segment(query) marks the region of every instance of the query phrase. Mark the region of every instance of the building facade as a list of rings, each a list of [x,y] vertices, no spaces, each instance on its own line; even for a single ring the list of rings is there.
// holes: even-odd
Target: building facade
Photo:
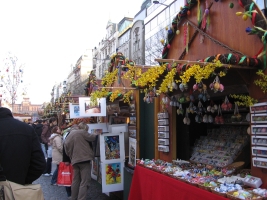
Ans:
[[[184,5],[184,1],[170,0],[160,0],[159,2],[164,4],[165,5],[157,4],[151,4],[151,5],[147,10],[147,15],[144,21],[145,29],[145,64],[148,65],[154,65],[158,64],[155,60],[156,58],[160,58],[162,57],[161,53],[162,53],[163,46],[160,41],[166,39],[168,29],[170,28],[171,22],[171,21],[174,17],[180,10],[180,8]],[[166,27],[168,27],[167,29],[166,31]]]
[[[44,104],[31,104],[30,99],[30,98],[25,96],[20,104],[14,104],[13,107],[12,113],[16,114],[20,114],[27,115],[32,117],[32,121],[34,121],[39,118],[38,111],[42,106]],[[9,107],[11,107],[10,105]]]

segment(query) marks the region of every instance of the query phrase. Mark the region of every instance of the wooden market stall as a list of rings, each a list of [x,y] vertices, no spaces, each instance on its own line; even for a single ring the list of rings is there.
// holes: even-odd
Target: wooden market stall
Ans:
[[[238,129],[247,136],[248,141],[230,163],[244,163],[243,167],[251,169],[251,175],[260,178],[263,182],[261,188],[267,188],[267,176],[266,165],[258,165],[251,158],[259,156],[265,157],[265,150],[261,155],[254,152],[255,144],[251,144],[251,135],[247,135],[253,132],[250,127],[253,114],[249,108],[256,102],[266,102],[264,74],[266,74],[266,61],[267,23],[266,19],[254,1],[248,0],[201,1],[190,0],[181,10],[172,21],[172,27],[167,29],[167,37],[164,41],[164,45],[162,53],[162,58],[156,59],[161,66],[166,65],[165,72],[161,74],[155,86],[161,97],[154,100],[154,116],[158,114],[154,119],[154,140],[155,158],[169,162],[177,159],[192,160],[192,153],[198,140],[202,137],[207,135],[209,129],[228,131],[228,137]],[[138,196],[142,199],[153,188],[153,198],[166,197],[164,193],[157,192],[163,184],[143,184],[143,176],[134,175],[132,185],[135,189],[130,191],[130,200]],[[219,106],[210,122],[203,110],[215,104]],[[137,166],[140,174],[145,173],[142,167]],[[202,195],[200,191],[194,190],[194,195]],[[190,194],[186,194],[195,199],[201,199],[200,196],[194,197]],[[156,178],[157,174],[152,173],[150,178]],[[172,180],[164,180],[172,187],[176,187],[168,182]],[[230,101],[230,107],[225,109]],[[200,106],[202,111],[196,111]],[[144,134],[141,129],[139,135]],[[213,68],[211,63],[218,67]],[[190,114],[191,107],[194,112]],[[224,111],[218,112],[221,108]],[[217,154],[222,153],[218,150]],[[261,127],[265,128],[266,124]],[[175,191],[171,190],[170,194]],[[173,106],[174,102],[177,106]]]

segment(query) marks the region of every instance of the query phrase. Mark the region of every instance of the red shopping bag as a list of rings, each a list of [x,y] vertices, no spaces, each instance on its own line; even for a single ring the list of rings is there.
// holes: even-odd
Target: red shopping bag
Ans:
[[[60,162],[58,170],[58,174],[57,183],[59,186],[71,186],[73,177],[73,168],[71,164],[70,163],[67,167],[64,162]]]

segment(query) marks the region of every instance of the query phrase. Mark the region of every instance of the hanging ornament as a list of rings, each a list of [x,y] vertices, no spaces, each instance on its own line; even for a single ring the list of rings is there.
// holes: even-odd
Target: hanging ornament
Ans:
[[[234,3],[231,2],[229,5],[230,8],[232,9],[234,7]]]
[[[179,86],[179,89],[183,92],[185,88],[184,87],[183,83],[182,82]]]
[[[177,114],[179,115],[183,115],[183,111],[184,113],[182,106],[182,104],[180,104],[178,109],[177,110]]]
[[[193,91],[196,91],[198,88],[198,84],[197,83],[193,85]]]
[[[179,35],[180,34],[180,30],[177,30],[176,33],[176,35]]]
[[[159,41],[163,44],[161,45],[164,45],[165,40],[163,39],[162,39]]]

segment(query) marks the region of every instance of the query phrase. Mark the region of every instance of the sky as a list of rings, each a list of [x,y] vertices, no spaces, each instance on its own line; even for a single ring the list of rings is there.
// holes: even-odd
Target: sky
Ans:
[[[51,94],[52,89],[55,84],[63,81],[71,71],[71,64],[75,65],[80,56],[88,49],[94,48],[106,36],[106,26],[109,19],[116,24],[124,17],[132,17],[140,11],[143,0],[94,0],[4,0],[0,0],[0,69],[6,69],[3,60],[9,52],[15,55],[18,58],[17,65],[23,65],[23,85],[20,85],[20,89],[25,88],[32,104],[40,104],[51,101]],[[21,96],[22,92],[20,92],[16,103],[21,103]]]

